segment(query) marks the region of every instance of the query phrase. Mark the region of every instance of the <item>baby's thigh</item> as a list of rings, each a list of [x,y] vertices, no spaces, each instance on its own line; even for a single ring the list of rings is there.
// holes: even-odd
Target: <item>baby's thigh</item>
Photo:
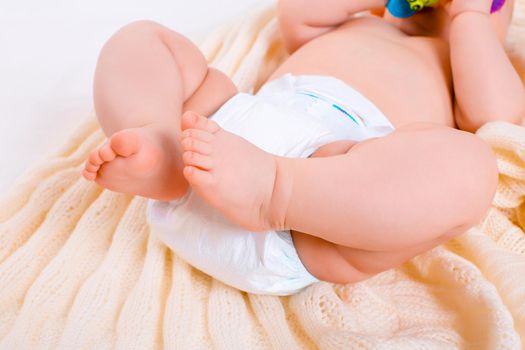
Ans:
[[[302,262],[310,273],[320,280],[335,283],[353,283],[361,281],[392,268],[396,268],[413,258],[432,249],[458,235],[470,228],[466,225],[452,230],[435,239],[391,251],[371,251],[338,245],[307,234],[293,231],[292,233],[295,246]],[[385,235],[390,233],[385,230]]]
[[[415,257],[432,249],[456,236],[465,232],[469,228],[466,224],[465,226],[455,228],[439,237],[431,240],[414,245],[390,251],[370,251],[341,246],[336,247],[338,251],[345,260],[349,264],[359,271],[370,275],[374,275],[392,268],[398,267],[404,263]],[[387,231],[385,234],[389,234]]]
[[[372,274],[364,273],[349,263],[341,254],[338,250],[339,246],[315,236],[295,231],[291,231],[295,248],[302,263],[308,271],[311,274],[320,280],[335,283],[348,283],[357,282],[371,277]]]

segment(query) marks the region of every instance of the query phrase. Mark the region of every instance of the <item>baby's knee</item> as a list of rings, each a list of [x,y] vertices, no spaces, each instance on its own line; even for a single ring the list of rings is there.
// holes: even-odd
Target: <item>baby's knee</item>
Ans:
[[[421,181],[427,187],[426,191],[431,208],[440,214],[439,225],[447,231],[459,227],[470,227],[475,225],[483,218],[490,206],[496,191],[498,180],[498,174],[496,158],[489,145],[474,134],[436,124],[426,123],[418,123],[400,127],[391,136],[391,143],[398,153],[405,153],[421,165],[420,171],[432,181]]]
[[[450,164],[449,171],[453,207],[458,209],[458,221],[454,227],[468,227],[476,225],[484,216],[492,203],[498,184],[498,171],[496,158],[489,145],[473,134],[457,130],[452,130],[442,141],[443,152],[439,156],[444,157],[443,164]]]
[[[150,52],[158,55],[167,54],[172,60],[174,65],[178,70],[183,83],[184,101],[194,93],[204,80],[208,72],[208,65],[205,57],[198,47],[189,39],[183,35],[168,28],[156,22],[148,20],[138,20],[130,23],[121,28],[109,41],[116,40],[120,43],[116,45],[121,45],[127,48],[133,47],[134,51],[137,48],[145,52]],[[141,59],[142,55],[135,55],[130,55],[130,59]]]
[[[102,51],[118,52],[122,51],[133,52],[133,54],[129,54],[129,59],[133,59],[137,56],[136,51],[152,52],[155,46],[164,41],[163,38],[170,30],[162,25],[153,21],[147,20],[138,20],[125,25],[112,35],[105,45]]]
[[[191,41],[184,36],[159,23],[149,20],[137,20],[125,25],[116,32],[110,40],[120,40],[128,44],[139,48],[143,50],[151,50],[150,45],[155,45],[160,42],[173,52],[189,49],[195,50],[196,48]]]
[[[117,34],[121,35],[125,34],[126,35],[135,35],[139,34],[144,35],[156,35],[154,36],[160,35],[163,31],[168,29],[162,25],[156,22],[149,20],[139,20],[128,23],[118,30]]]

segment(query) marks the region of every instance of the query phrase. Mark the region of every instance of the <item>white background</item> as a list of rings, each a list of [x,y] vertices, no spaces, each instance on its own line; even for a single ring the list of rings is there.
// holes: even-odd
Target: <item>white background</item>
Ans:
[[[100,48],[109,37],[122,26],[134,20],[143,19],[155,20],[198,41],[206,33],[224,21],[232,19],[267,0],[47,0],[0,0],[0,198],[19,174],[34,163],[53,151],[67,139],[67,135],[86,118],[92,109],[92,77]]]

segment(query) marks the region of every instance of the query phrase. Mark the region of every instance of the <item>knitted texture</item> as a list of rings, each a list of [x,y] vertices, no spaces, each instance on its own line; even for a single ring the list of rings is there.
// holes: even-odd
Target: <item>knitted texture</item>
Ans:
[[[525,234],[525,128],[503,123],[489,123],[476,134],[491,145],[498,157],[500,183],[492,208],[478,226],[459,237],[411,260],[399,268],[387,271],[360,283],[346,285],[316,284],[298,294],[288,297],[249,295],[224,285],[186,264],[150,234],[145,218],[145,199],[110,192],[82,179],[80,171],[89,151],[103,142],[104,136],[92,115],[58,152],[24,175],[0,204],[0,349],[227,349],[445,349],[458,348],[481,349],[518,349],[525,346]],[[228,73],[242,91],[251,91],[260,84],[285,56],[279,36],[273,7],[261,9],[213,33],[201,46],[211,64]],[[515,63],[522,62],[519,41],[525,39],[525,21],[513,22],[509,47]],[[516,6],[522,16],[524,0],[520,0]]]

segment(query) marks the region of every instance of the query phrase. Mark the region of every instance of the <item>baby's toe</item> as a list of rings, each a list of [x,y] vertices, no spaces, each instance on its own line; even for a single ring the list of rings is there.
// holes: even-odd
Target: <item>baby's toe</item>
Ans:
[[[185,112],[184,112],[181,118],[181,129],[184,130],[189,129],[193,129],[195,126],[198,120],[198,114],[192,111],[187,111]]]
[[[199,141],[207,143],[211,143],[215,138],[214,134],[210,133],[209,132],[197,129],[187,129],[182,132],[181,137],[181,142],[188,138],[199,140]]]
[[[85,179],[91,181],[95,180],[96,176],[96,174],[95,172],[91,172],[85,169],[84,171],[83,169],[82,175]]]
[[[220,127],[215,121],[209,119],[199,115],[197,128],[211,133],[215,133],[222,129]]]
[[[124,157],[128,157],[137,152],[140,148],[141,143],[139,135],[133,130],[124,130],[114,134],[111,138],[109,143],[112,149],[116,155]]]
[[[213,133],[217,132],[220,128],[217,123],[203,116],[191,111],[188,111],[183,114],[181,122],[181,126],[182,130],[193,129],[197,129]]]
[[[186,166],[192,166],[197,167],[204,170],[211,170],[213,166],[213,159],[210,157],[205,155],[190,151],[187,151],[183,153],[182,157],[183,161]]]
[[[96,173],[100,167],[100,165],[98,165],[94,164],[89,161],[87,161],[85,165],[85,170],[87,170],[89,172]]]
[[[116,154],[112,148],[111,147],[110,143],[109,142],[105,144],[99,149],[99,155],[101,159],[105,162],[109,162],[115,159],[116,158]]]
[[[186,166],[183,170],[183,174],[187,181],[193,186],[200,187],[198,188],[205,191],[205,187],[212,185],[214,180],[213,176],[210,172],[202,170],[192,166]]]
[[[88,158],[88,162],[94,165],[99,166],[105,162],[101,159],[99,152],[99,149],[94,149],[96,150],[93,150]]]
[[[184,151],[191,151],[199,153],[205,155],[210,155],[212,150],[212,146],[208,143],[192,137],[188,137],[188,138],[183,139],[181,143],[183,152]]]

